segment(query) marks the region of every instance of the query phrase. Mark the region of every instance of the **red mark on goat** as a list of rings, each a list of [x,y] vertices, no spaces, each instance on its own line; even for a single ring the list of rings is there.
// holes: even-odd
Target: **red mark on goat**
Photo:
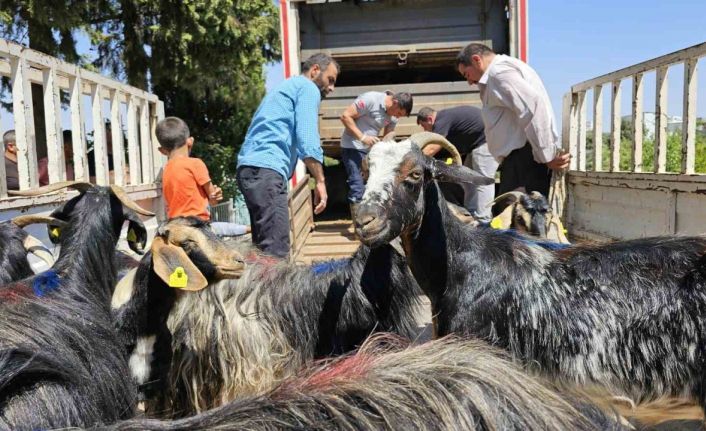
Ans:
[[[28,284],[22,283],[13,283],[0,287],[0,303],[7,302],[13,302],[21,300],[30,296],[31,290]]]

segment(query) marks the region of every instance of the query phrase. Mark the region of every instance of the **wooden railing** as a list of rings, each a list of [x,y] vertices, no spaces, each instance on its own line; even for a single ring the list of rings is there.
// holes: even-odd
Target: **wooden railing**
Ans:
[[[93,153],[95,160],[95,182],[100,185],[115,184],[128,187],[128,192],[153,188],[158,171],[167,160],[158,152],[154,129],[157,121],[164,117],[164,104],[154,95],[22,46],[0,39],[0,75],[9,77],[11,82],[14,123],[16,137],[19,180],[20,190],[38,187],[37,139],[32,96],[32,84],[42,85],[49,183],[66,180],[61,121],[61,91],[67,93],[70,107],[74,178],[89,181],[89,175],[85,127],[87,116],[83,101],[84,95],[89,95],[91,102],[91,115],[93,123]],[[106,100],[110,106],[109,115],[111,127],[113,174],[109,173],[108,142],[104,125],[104,105]],[[0,163],[0,208],[14,208],[13,199],[7,199],[6,176],[4,163]],[[127,161],[123,134],[123,124],[127,134]],[[126,116],[120,115],[124,103]]]
[[[658,174],[667,173],[667,95],[669,67],[681,63],[684,67],[682,151],[680,174],[695,174],[696,105],[697,101],[697,64],[700,57],[706,56],[706,42],[700,44],[612,72],[574,85],[564,97],[563,126],[564,146],[572,153],[571,170],[586,171],[588,155],[586,150],[587,134],[587,91],[592,90],[594,162],[592,171],[620,172],[621,110],[621,81],[629,78],[632,82],[632,142],[629,172],[653,172]],[[655,113],[655,154],[653,166],[643,166],[643,118],[644,104],[643,75],[652,71],[656,72]],[[603,88],[606,84],[611,86],[610,141],[609,166],[603,166]]]
[[[306,175],[295,187],[290,190],[289,195],[290,236],[290,256],[292,260],[295,260],[305,243],[310,233],[314,229],[313,212],[311,193],[309,186],[309,175]]]

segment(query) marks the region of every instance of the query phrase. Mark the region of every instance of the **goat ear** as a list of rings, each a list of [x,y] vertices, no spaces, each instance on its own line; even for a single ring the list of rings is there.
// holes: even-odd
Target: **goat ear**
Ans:
[[[440,182],[463,183],[467,183],[477,185],[487,185],[494,184],[495,180],[481,175],[481,174],[465,166],[453,165],[448,165],[442,161],[427,157],[427,169],[432,173],[432,178]]]
[[[130,209],[124,208],[124,216],[128,221],[127,241],[130,249],[139,254],[144,254],[147,240],[147,232],[143,223],[137,214]]]
[[[171,287],[189,291],[198,291],[204,289],[208,284],[208,282],[201,272],[193,263],[182,248],[166,243],[162,237],[157,236],[154,239],[151,247],[154,271],[165,283]]]
[[[499,229],[508,229],[511,227],[514,208],[516,204],[514,203],[509,205],[497,216],[492,219],[490,224],[492,228]]]

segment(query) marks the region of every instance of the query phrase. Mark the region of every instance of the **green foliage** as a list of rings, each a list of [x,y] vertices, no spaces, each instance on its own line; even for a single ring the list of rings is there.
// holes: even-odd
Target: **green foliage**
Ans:
[[[677,173],[681,171],[682,155],[682,133],[680,130],[667,135],[666,172]],[[621,131],[620,154],[620,171],[632,171],[632,124],[624,122]],[[695,139],[695,149],[696,153],[695,164],[695,173],[706,173],[706,133],[697,132]],[[649,135],[644,137],[643,143],[642,172],[654,172],[655,143],[654,136]],[[602,139],[602,170],[609,171],[611,153],[609,133],[604,133]],[[586,150],[587,154],[587,170],[594,170],[594,151],[593,134],[591,130],[587,134]],[[696,124],[703,124],[704,119],[698,119]],[[704,129],[697,126],[698,131]]]
[[[187,122],[196,141],[194,155],[202,157],[209,168],[214,183],[221,185],[227,198],[236,194],[234,176],[237,154],[253,113],[264,93],[264,65],[277,59],[279,55],[278,18],[276,6],[269,0],[0,0],[0,36],[13,40],[73,63],[110,73],[116,78],[154,93],[164,102],[166,115],[179,116]],[[98,57],[91,63],[77,55],[74,34],[77,29],[86,32]]]

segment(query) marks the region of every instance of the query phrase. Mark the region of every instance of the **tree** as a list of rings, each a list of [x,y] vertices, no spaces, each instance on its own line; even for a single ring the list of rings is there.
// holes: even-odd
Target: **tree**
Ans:
[[[166,114],[179,116],[188,123],[196,140],[195,153],[205,159],[215,183],[221,184],[227,196],[235,194],[235,157],[249,124],[250,119],[264,92],[263,65],[278,58],[279,48],[277,10],[271,0],[97,0],[0,0],[0,19],[3,36],[65,60],[108,72],[118,79],[154,93],[164,102]],[[99,56],[91,63],[76,54],[73,32],[79,29],[87,32]]]

